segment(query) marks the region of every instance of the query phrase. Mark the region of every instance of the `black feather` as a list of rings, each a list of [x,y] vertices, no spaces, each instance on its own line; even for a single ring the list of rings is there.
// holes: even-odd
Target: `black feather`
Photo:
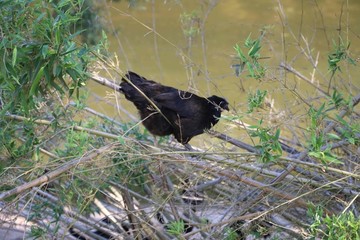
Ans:
[[[172,87],[162,85],[158,83],[140,76],[138,74],[129,71],[125,76],[127,79],[123,78],[119,89],[129,101],[133,102],[140,114],[144,126],[153,134],[159,136],[164,136],[173,134],[178,141],[183,144],[187,144],[191,138],[202,133],[217,123],[224,109],[229,110],[227,101],[223,98],[216,96],[212,96],[208,98],[200,97],[190,92],[182,91]],[[161,113],[154,107],[154,105],[159,109]],[[128,80],[132,81],[130,84]]]

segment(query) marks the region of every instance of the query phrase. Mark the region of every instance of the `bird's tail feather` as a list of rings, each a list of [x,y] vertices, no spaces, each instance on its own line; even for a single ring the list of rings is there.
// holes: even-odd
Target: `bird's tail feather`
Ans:
[[[120,91],[125,94],[126,98],[131,101],[137,104],[145,105],[148,104],[148,100],[144,96],[144,94],[147,95],[145,86],[147,85],[147,80],[139,75],[133,72],[129,71],[122,80],[122,82],[120,85]],[[131,83],[129,81],[130,79]]]
[[[128,80],[130,80],[133,84],[137,86],[141,84],[142,83],[147,80],[147,79],[141,76],[136,73],[129,71],[128,72],[125,76]],[[124,78],[123,81],[125,81]]]

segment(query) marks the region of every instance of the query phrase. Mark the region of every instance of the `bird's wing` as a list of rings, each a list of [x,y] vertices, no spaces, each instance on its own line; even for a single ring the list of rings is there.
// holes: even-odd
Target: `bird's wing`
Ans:
[[[201,106],[203,100],[199,97],[191,93],[177,90],[159,94],[153,97],[155,102],[160,108],[164,108],[172,111],[182,118],[192,118],[194,114],[196,114],[202,111]]]

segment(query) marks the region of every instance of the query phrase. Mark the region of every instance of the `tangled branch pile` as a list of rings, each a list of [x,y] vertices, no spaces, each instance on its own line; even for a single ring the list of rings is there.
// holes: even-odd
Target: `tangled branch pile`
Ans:
[[[102,69],[110,68],[110,61],[101,55],[105,42],[93,47],[78,44],[76,37],[83,31],[73,32],[74,27],[83,16],[83,1],[62,1],[60,5],[52,1],[2,1],[0,5],[0,17],[4,23],[0,28],[0,130],[0,236],[12,235],[48,239],[249,239],[270,237],[281,239],[328,238],[359,239],[360,152],[359,147],[359,94],[352,94],[359,89],[350,82],[345,86],[355,91],[343,91],[342,84],[334,81],[341,61],[346,60],[355,63],[349,56],[347,48],[341,45],[328,59],[331,76],[327,81],[328,88],[316,84],[287,63],[281,64],[275,77],[265,74],[265,69],[259,62],[260,40],[247,39],[244,46],[250,49],[245,51],[237,44],[235,50],[241,62],[237,64],[236,76],[246,68],[253,78],[276,80],[283,90],[295,97],[302,116],[295,116],[293,111],[278,112],[271,101],[264,105],[265,92],[259,91],[249,98],[249,111],[243,114],[238,106],[232,106],[232,111],[220,121],[225,131],[206,133],[205,137],[212,136],[208,144],[189,152],[169,138],[154,139],[141,126],[141,122],[117,121],[84,105],[83,85],[89,78],[89,70],[94,63],[105,64]],[[298,81],[305,81],[316,94],[306,99],[299,89],[290,85],[288,75],[296,76],[295,87]],[[314,58],[312,49],[306,42],[297,45],[316,72],[318,56]],[[266,128],[261,119],[258,125],[247,125],[244,119],[255,111],[270,123]],[[117,105],[120,115],[128,115],[127,111]],[[286,132],[286,139],[279,131]]]

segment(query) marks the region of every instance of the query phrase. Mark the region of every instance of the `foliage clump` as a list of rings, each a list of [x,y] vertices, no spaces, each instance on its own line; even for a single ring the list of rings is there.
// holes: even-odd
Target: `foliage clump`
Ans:
[[[334,240],[341,239],[339,240],[354,239],[360,239],[360,222],[358,218],[351,212],[347,212],[336,215],[324,215],[323,209],[321,207],[317,207],[314,212],[309,210],[309,214],[313,219],[313,223],[310,225],[309,230],[312,236],[312,239],[316,239],[316,237],[320,237],[323,239]]]
[[[46,100],[48,95],[54,95],[55,91],[61,94],[67,93],[71,96],[75,92],[79,97],[79,88],[85,84],[88,77],[87,71],[94,58],[90,51],[96,50],[85,44],[79,43],[79,36],[84,30],[74,30],[74,26],[83,18],[84,10],[84,1],[80,0],[76,1],[24,1],[17,0],[13,1],[1,1],[0,6],[0,18],[2,22],[0,40],[0,56],[3,60],[0,64],[0,76],[2,105],[3,111],[18,112],[27,115],[38,106],[39,102]]]

